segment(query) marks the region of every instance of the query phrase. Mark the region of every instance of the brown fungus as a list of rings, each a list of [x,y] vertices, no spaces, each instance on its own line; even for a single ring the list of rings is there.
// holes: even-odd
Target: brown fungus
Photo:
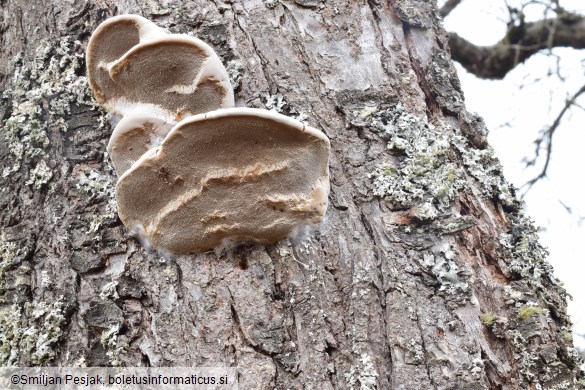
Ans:
[[[205,42],[193,37],[168,33],[151,22],[137,15],[123,15],[108,19],[101,24],[92,35],[86,52],[89,84],[97,99],[108,111],[121,116],[131,111],[138,105],[150,105],[159,117],[162,111],[164,116],[178,121],[186,116],[221,108],[233,107],[234,103],[233,90],[226,70],[215,52]]]
[[[110,158],[119,177],[127,170],[145,153],[149,150],[159,145],[175,123],[165,120],[161,118],[152,116],[150,110],[136,109],[121,119],[116,126],[110,138],[107,148]]]
[[[118,181],[116,192],[119,214],[124,224],[149,236],[154,246],[176,253],[198,252],[211,249],[227,241],[257,241],[263,243],[273,243],[289,235],[298,226],[320,224],[325,214],[329,189],[328,167],[329,141],[321,132],[290,118],[270,111],[247,108],[235,108],[216,111],[187,118],[173,128],[159,147],[144,154]]]

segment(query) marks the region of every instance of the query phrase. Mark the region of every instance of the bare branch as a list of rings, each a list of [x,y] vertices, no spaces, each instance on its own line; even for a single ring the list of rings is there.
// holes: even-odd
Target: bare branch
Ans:
[[[439,11],[441,16],[444,18],[452,12],[462,1],[463,0],[447,0],[445,4],[443,5]]]
[[[583,85],[570,99],[566,100],[565,105],[559,113],[551,126],[547,128],[539,138],[535,141],[536,147],[534,158],[526,162],[527,167],[535,164],[539,156],[540,148],[543,142],[546,144],[546,151],[545,162],[541,172],[522,186],[521,188],[526,188],[524,194],[538,181],[546,176],[551,159],[552,149],[552,139],[555,132],[558,128],[564,116],[573,105],[575,105],[577,98],[585,92],[585,85]]]
[[[578,49],[585,49],[585,16],[571,13],[560,13],[556,18],[546,19],[535,22],[523,23],[519,25],[511,25],[505,38],[493,46],[485,47],[475,45],[454,33],[450,33],[449,42],[453,59],[459,62],[465,69],[479,77],[490,79],[501,79],[512,69],[540,50],[555,47],[570,47]]]

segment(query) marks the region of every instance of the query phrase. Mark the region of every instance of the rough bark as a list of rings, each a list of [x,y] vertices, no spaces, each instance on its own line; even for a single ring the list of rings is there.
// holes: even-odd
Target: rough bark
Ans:
[[[450,58],[446,34],[438,24],[436,6],[424,1],[168,1],[136,0],[118,1],[28,2],[2,0],[0,82],[5,91],[0,108],[1,231],[0,240],[0,357],[2,365],[67,365],[238,366],[241,389],[493,389],[580,388],[579,360],[572,346],[565,292],[554,277],[531,222],[519,211],[519,204],[485,141],[486,128],[480,119],[464,111],[462,94]],[[214,47],[232,73],[238,105],[269,108],[306,120],[331,138],[331,193],[327,219],[319,228],[269,246],[247,245],[225,252],[165,258],[149,251],[120,224],[115,212],[113,172],[104,151],[112,127],[87,89],[83,55],[90,33],[104,18],[121,13],[138,13],[175,32],[195,34]]]

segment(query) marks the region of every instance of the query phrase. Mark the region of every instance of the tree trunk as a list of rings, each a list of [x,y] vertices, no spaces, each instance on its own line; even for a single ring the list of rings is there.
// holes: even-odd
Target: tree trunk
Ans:
[[[581,388],[583,379],[572,343],[564,290],[553,276],[533,226],[522,212],[485,140],[483,120],[464,110],[463,98],[435,5],[423,0],[360,1],[276,0],[155,1],[151,0],[0,1],[0,84],[5,92],[1,102],[0,163],[0,256],[0,365],[238,366],[240,389],[498,389]],[[146,249],[117,219],[113,194],[115,179],[105,148],[112,129],[107,117],[95,104],[85,77],[84,50],[91,32],[108,16],[136,12],[175,33],[194,34],[213,46],[229,70],[236,92],[236,105],[272,109],[303,120],[324,132],[331,139],[331,190],[326,221],[319,227],[270,246],[246,245],[230,251],[166,258]]]

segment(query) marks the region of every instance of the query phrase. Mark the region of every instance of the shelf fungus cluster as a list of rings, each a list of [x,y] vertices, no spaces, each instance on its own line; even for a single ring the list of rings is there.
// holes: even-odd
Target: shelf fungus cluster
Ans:
[[[300,226],[320,224],[325,214],[329,189],[328,165],[329,141],[324,134],[291,118],[270,111],[250,108],[234,108],[233,91],[226,71],[218,57],[208,45],[193,37],[171,34],[145,19],[134,15],[126,15],[108,19],[97,28],[90,40],[87,51],[87,63],[90,85],[99,103],[119,119],[108,145],[108,151],[119,178],[116,187],[116,197],[120,219],[130,230],[147,235],[155,248],[181,254],[206,251],[229,242],[253,241],[268,244],[284,238]]]

